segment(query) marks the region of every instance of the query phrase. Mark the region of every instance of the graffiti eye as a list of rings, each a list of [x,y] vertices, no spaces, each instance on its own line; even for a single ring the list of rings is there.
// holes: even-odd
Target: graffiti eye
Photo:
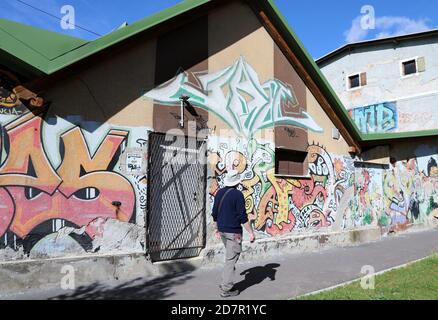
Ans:
[[[24,192],[26,199],[31,200],[35,198],[40,194],[42,193],[42,191],[38,189],[30,187],[25,187],[24,190]]]
[[[318,221],[315,221],[311,223],[311,227],[318,227],[320,223],[320,221],[316,220]]]
[[[88,187],[79,190],[75,193],[74,194],[75,197],[82,200],[90,200],[94,199],[98,197],[100,193],[99,190],[93,187]]]

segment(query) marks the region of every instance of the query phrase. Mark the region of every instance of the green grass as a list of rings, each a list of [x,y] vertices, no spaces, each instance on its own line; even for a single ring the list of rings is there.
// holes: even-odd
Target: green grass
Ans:
[[[375,290],[366,290],[361,288],[360,281],[355,282],[345,286],[336,288],[332,290],[312,295],[296,298],[299,300],[438,300],[438,254],[424,260],[410,264],[403,268],[390,271],[375,277]]]

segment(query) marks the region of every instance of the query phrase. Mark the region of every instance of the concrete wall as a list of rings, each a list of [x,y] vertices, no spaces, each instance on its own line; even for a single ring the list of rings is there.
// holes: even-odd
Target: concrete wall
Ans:
[[[401,132],[434,129],[438,128],[438,116],[436,112],[438,92],[438,80],[436,76],[438,69],[438,38],[431,38],[424,40],[414,40],[404,41],[397,44],[385,44],[373,46],[366,48],[357,48],[348,53],[344,53],[337,58],[320,65],[322,71],[362,131],[366,133],[379,132]],[[425,57],[426,71],[405,77],[401,76],[401,61],[417,57]],[[349,75],[366,72],[367,76],[367,85],[358,89],[348,90],[347,83]]]
[[[424,166],[430,157],[437,160],[436,143],[425,142],[422,151],[412,153],[413,160],[406,166],[404,156],[400,155],[394,168],[389,170],[381,167],[358,167],[348,153],[348,146],[344,139],[334,140],[331,135],[333,124],[250,9],[238,1],[212,11],[209,15],[176,30],[153,39],[149,36],[112,52],[112,54],[64,79],[48,85],[44,93],[45,99],[51,103],[48,113],[42,116],[24,112],[0,116],[3,133],[1,153],[0,186],[0,261],[76,256],[145,253],[145,216],[148,182],[147,171],[148,133],[179,126],[179,92],[188,93],[200,116],[194,118],[185,113],[186,125],[190,119],[203,122],[197,129],[207,129],[209,162],[207,188],[207,247],[217,245],[212,234],[211,205],[227,171],[233,169],[240,171],[244,177],[241,187],[245,196],[246,210],[260,238],[276,239],[291,235],[356,230],[365,227],[387,227],[430,222],[437,212],[436,163]],[[275,176],[275,128],[280,125],[286,128],[293,143],[301,144],[304,138],[308,154],[309,171],[306,177]],[[410,204],[415,197],[415,183],[410,181],[419,181],[422,192],[419,206]],[[191,42],[187,50],[175,55],[179,46],[178,39]],[[397,182],[401,176],[397,170],[405,172],[406,179]],[[122,202],[119,209],[113,205],[113,200]],[[398,153],[398,146],[392,146],[391,153]],[[26,109],[21,103],[16,108]]]

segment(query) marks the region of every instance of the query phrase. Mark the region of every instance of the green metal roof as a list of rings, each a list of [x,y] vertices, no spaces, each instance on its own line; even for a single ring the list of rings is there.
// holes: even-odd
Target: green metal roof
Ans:
[[[58,57],[87,43],[88,41],[30,26],[4,19],[0,19],[0,49],[41,71],[47,73],[50,62],[54,60]]]
[[[50,75],[75,63],[151,28],[208,3],[221,1],[219,0],[186,0],[158,13],[140,20],[135,23],[116,30],[104,36],[93,41],[88,41],[5,20],[0,18],[0,49],[45,75]],[[265,11],[287,43],[294,52],[312,78],[319,87],[332,107],[354,139],[360,142],[365,142],[392,139],[438,135],[438,130],[423,131],[400,133],[370,134],[362,134],[346,110],[335,92],[297,36],[272,0],[250,0],[258,3]]]

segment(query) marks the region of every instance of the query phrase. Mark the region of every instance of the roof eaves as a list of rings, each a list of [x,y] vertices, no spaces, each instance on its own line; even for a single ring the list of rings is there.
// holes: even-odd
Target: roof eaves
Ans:
[[[379,133],[367,134],[363,134],[363,141],[366,142],[371,142],[385,140],[406,139],[413,138],[430,137],[434,136],[438,136],[438,129],[433,129],[431,130],[417,131],[390,133]]]
[[[30,47],[23,42],[18,40],[0,27],[0,34],[2,34],[2,43],[8,42],[8,46],[4,47],[1,44],[0,49],[5,52],[12,56],[16,59],[23,62],[44,73],[46,73],[47,68],[49,60],[43,55],[35,49]]]
[[[328,61],[329,61],[342,54],[347,50],[351,50],[357,48],[376,45],[394,42],[399,42],[416,39],[421,39],[425,37],[431,37],[438,36],[438,29],[432,29],[430,30],[389,37],[372,39],[356,42],[348,43],[338,48],[315,60],[317,65],[323,64]]]
[[[273,0],[268,0],[267,2],[275,13],[276,17],[279,21],[281,26],[285,27],[287,36],[287,32],[291,38],[289,42],[292,46],[295,47],[297,56],[299,56],[306,67],[309,73],[329,101],[331,106],[334,108],[340,119],[355,140],[359,142],[363,140],[362,134],[354,122],[351,118],[340,100],[323,74],[314,60],[310,55],[299,38],[289,25],[282,14],[273,2]],[[293,46],[294,42],[298,46]]]

